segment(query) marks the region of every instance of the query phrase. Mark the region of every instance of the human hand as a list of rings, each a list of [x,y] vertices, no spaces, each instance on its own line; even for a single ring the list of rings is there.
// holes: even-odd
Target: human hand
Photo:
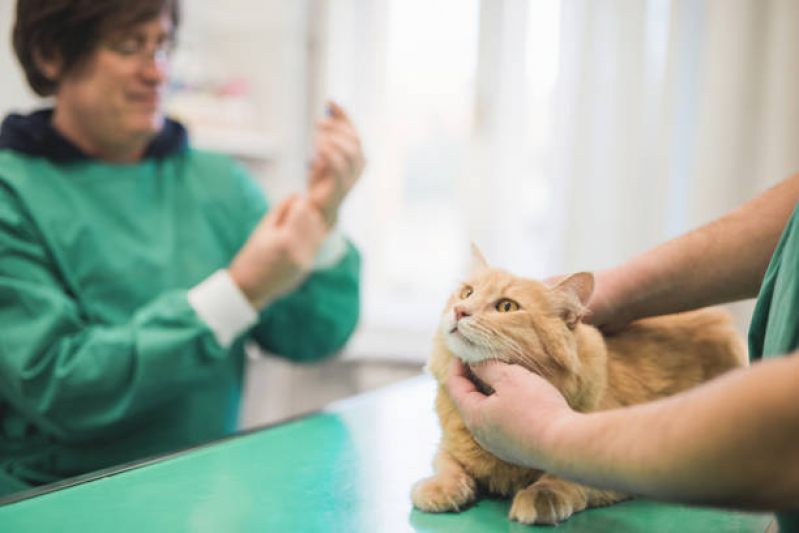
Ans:
[[[262,308],[269,302],[289,292],[301,283],[311,269],[315,253],[328,232],[321,214],[314,204],[307,198],[293,195],[282,202],[264,216],[233,260],[229,268],[229,272],[233,280],[256,309]]]
[[[557,389],[544,379],[520,366],[497,361],[491,361],[468,367],[456,357],[446,384],[448,392],[471,434],[483,448],[505,461],[533,468],[545,468],[551,460],[550,456],[556,445],[558,428],[569,421],[575,414]],[[471,378],[470,372],[494,391],[492,395],[487,396],[480,392]]]
[[[329,115],[317,123],[317,133],[314,145],[316,152],[309,173],[309,197],[322,213],[329,227],[333,226],[337,219],[339,207],[362,173],[365,163],[358,134],[354,127],[342,109],[331,101],[328,105]]]

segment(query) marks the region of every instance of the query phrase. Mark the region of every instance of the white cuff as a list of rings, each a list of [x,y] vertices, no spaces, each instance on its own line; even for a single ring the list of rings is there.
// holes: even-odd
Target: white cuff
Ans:
[[[313,269],[318,270],[332,267],[336,264],[343,258],[347,251],[347,243],[345,237],[336,226],[330,232],[317,251],[313,263]]]
[[[188,291],[188,301],[195,311],[206,323],[212,331],[219,344],[224,348],[229,347],[237,336],[257,321],[258,314],[242,292],[232,279],[226,269],[221,269]]]

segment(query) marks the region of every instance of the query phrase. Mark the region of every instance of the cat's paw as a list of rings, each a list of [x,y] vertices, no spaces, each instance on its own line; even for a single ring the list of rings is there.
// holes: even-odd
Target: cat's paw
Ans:
[[[559,479],[551,478],[547,479],[544,478],[517,493],[514,498],[508,518],[524,524],[543,524],[556,525],[569,517],[574,513],[585,509],[587,503],[585,491],[582,487]]]
[[[418,481],[413,487],[411,493],[412,502],[415,507],[426,512],[447,512],[458,511],[475,500],[476,496],[476,489],[474,480],[467,476],[460,476],[456,478],[445,478],[441,476],[434,476]]]

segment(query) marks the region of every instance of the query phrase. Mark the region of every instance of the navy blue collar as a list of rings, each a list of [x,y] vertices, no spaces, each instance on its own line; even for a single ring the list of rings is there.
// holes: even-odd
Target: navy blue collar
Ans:
[[[59,133],[51,124],[53,109],[43,109],[27,115],[12,114],[7,116],[0,127],[0,149],[7,148],[30,155],[44,157],[54,161],[63,162],[94,159],[93,157],[85,153]],[[160,159],[185,151],[188,147],[188,135],[186,129],[178,122],[167,118],[162,129],[150,142],[143,157]]]

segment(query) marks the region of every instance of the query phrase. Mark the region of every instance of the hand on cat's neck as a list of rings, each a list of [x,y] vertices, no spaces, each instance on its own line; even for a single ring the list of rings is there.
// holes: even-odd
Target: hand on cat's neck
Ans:
[[[477,363],[466,364],[467,369],[469,378],[475,385],[478,390],[485,395],[488,396],[492,395],[495,391],[491,387],[479,379],[472,371],[472,365],[480,365],[485,363],[485,361]]]

